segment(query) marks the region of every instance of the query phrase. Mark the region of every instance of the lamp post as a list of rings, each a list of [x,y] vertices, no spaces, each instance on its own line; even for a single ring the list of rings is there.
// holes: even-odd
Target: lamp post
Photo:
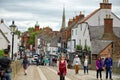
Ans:
[[[13,61],[13,55],[14,43],[14,35],[16,27],[16,24],[15,26],[14,21],[12,21],[12,25],[8,26],[11,28],[12,38],[12,56],[11,57]]]

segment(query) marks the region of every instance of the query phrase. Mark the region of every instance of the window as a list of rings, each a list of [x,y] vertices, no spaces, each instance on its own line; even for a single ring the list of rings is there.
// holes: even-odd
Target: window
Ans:
[[[87,39],[85,39],[85,45],[87,45]]]
[[[81,45],[81,40],[79,40],[79,44]]]
[[[76,30],[76,36],[77,34],[77,28]]]
[[[74,32],[74,31],[73,29],[72,32],[72,36]]]
[[[82,23],[80,27],[81,29],[82,32]]]

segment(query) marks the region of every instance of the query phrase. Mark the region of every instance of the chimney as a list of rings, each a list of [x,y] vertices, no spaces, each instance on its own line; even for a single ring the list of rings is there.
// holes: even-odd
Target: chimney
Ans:
[[[110,15],[106,15],[106,18],[104,20],[104,33],[113,33],[113,20]]]
[[[1,19],[1,23],[4,23],[4,21],[5,20]]]
[[[75,22],[75,17],[73,17],[73,22]]]
[[[108,2],[110,1],[107,0],[103,0],[103,3],[100,3],[100,8],[103,9],[111,9],[112,8],[112,4]]]
[[[73,20],[74,19],[69,19],[68,23],[68,27],[72,24]]]
[[[80,21],[79,20],[79,16],[76,16],[75,21],[76,22]]]
[[[102,39],[107,40],[114,40],[119,38],[114,34],[113,29],[113,18],[111,18],[111,15],[106,15],[106,18],[104,20],[104,33]]]
[[[80,10],[79,20],[82,20],[84,17],[84,13],[83,15],[81,11]]]

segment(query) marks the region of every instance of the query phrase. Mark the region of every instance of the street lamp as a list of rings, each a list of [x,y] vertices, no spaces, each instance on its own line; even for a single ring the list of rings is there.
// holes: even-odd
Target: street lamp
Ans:
[[[15,26],[14,21],[12,21],[12,25],[8,26],[11,28],[12,38],[12,57],[11,57],[13,61],[13,55],[14,43],[14,35],[16,27],[16,24]]]

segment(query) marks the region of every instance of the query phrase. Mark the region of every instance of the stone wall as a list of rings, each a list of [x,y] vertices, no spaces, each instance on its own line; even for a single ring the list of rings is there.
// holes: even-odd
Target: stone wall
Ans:
[[[15,75],[17,74],[22,67],[21,62],[20,60],[15,60],[17,61],[12,62],[11,66],[12,68],[12,79],[14,80]]]

